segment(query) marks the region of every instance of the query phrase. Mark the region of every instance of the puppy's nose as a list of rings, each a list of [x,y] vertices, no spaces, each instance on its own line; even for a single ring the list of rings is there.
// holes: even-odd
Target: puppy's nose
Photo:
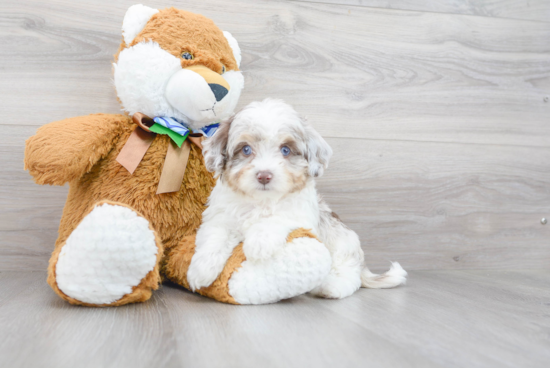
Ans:
[[[269,183],[273,176],[273,174],[269,171],[260,171],[257,175],[257,181],[258,179],[259,183],[264,184],[264,185]]]
[[[229,92],[228,89],[223,86],[219,84],[214,84],[210,83],[209,86],[214,94],[216,99],[218,102],[222,100],[228,93]]]

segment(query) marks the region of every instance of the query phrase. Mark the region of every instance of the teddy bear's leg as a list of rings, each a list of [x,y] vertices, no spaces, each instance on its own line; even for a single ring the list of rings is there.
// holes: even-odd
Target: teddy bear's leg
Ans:
[[[97,203],[68,237],[66,241],[57,247],[50,260],[48,282],[58,295],[73,304],[92,306],[117,306],[129,303],[146,301],[150,298],[153,289],[157,289],[160,282],[159,262],[163,252],[161,242],[147,219],[128,206],[118,203],[104,201]]]
[[[207,296],[223,302],[234,304],[262,304],[271,303],[306,293],[321,284],[331,270],[331,259],[330,254],[324,245],[313,235],[309,231],[302,229],[294,230],[288,237],[286,245],[270,258],[262,261],[247,261],[241,243],[236,247],[218,278],[209,286],[196,290],[199,294]],[[188,236],[180,245],[169,252],[164,270],[165,275],[170,279],[189,289],[186,276],[195,248],[195,236]]]
[[[228,283],[229,292],[238,304],[263,304],[272,303],[306,293],[321,284],[330,271],[332,259],[329,252],[319,240],[307,230],[299,229],[292,232],[287,239],[285,247],[275,253],[273,257],[260,261],[245,261],[232,275]]]

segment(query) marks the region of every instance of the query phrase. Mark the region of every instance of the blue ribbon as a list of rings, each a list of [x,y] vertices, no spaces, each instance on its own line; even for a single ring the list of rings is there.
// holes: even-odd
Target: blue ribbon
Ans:
[[[154,118],[154,122],[169,129],[178,134],[185,137],[191,130],[190,128],[187,127],[185,123],[180,120],[174,118],[168,117],[163,117],[159,116]],[[196,130],[192,130],[194,134],[195,133],[200,133],[207,137],[213,136],[219,127],[219,123],[215,123],[204,127],[200,129]]]

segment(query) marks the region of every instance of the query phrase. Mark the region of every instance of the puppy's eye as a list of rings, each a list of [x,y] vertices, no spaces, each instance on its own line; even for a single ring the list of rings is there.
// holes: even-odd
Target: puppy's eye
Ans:
[[[242,148],[242,151],[245,156],[249,156],[252,152],[252,150],[250,146],[247,145]]]
[[[288,156],[291,152],[290,148],[286,146],[282,146],[284,147],[280,147],[282,148],[280,149],[283,156]]]
[[[186,60],[193,60],[194,58],[194,57],[191,53],[187,52],[183,52],[181,55],[182,58]]]
[[[220,74],[224,74],[226,72],[226,68],[223,64],[222,67],[222,73]]]

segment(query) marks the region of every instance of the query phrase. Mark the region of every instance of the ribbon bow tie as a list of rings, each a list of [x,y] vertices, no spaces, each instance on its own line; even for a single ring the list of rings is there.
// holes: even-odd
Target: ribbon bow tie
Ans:
[[[153,132],[159,134],[166,134],[180,147],[181,147],[186,138],[190,135],[191,129],[187,127],[185,123],[177,119],[169,117],[156,117],[153,119],[154,123],[149,129]],[[207,137],[211,137],[217,130],[220,124],[216,123],[197,130],[193,130],[193,133],[197,134],[201,134]]]
[[[169,144],[157,191],[157,194],[175,192],[179,191],[185,172],[191,147],[189,141],[202,149],[202,140],[206,137],[210,137],[215,134],[219,126],[217,123],[202,128],[198,130],[192,130],[183,122],[174,118],[168,117],[156,117],[152,119],[141,113],[135,113],[132,118],[138,126],[131,134],[124,146],[117,157],[116,160],[132,174],[140,163],[157,134],[168,135],[175,144]]]

